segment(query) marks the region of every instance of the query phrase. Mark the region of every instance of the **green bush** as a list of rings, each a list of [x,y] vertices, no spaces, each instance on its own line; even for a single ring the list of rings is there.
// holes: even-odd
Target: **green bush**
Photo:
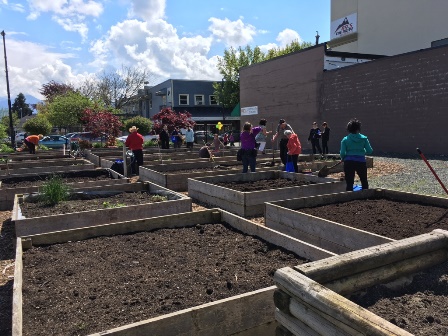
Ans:
[[[71,189],[70,187],[65,184],[60,176],[54,175],[47,180],[42,187],[41,197],[44,202],[49,205],[55,205],[59,203],[68,199]]]
[[[0,153],[3,154],[8,154],[14,152],[14,149],[9,146],[8,144],[4,143],[0,143]]]
[[[105,147],[101,144],[103,143],[97,142],[96,142],[92,144],[93,148],[100,148]]]
[[[151,131],[153,124],[150,119],[140,116],[136,116],[136,117],[129,119],[124,122],[125,129],[126,131],[133,126],[135,126],[139,129],[138,132],[143,135],[147,135]]]
[[[50,133],[52,128],[52,126],[45,116],[37,116],[35,117],[30,119],[26,121],[23,125],[23,129],[30,134],[41,134],[45,135]]]
[[[158,141],[148,140],[149,141],[145,141],[143,144],[144,149],[145,148],[152,147],[157,147],[158,145]]]

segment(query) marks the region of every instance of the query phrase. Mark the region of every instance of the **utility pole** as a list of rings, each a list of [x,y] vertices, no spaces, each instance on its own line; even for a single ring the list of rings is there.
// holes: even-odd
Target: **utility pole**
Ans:
[[[6,80],[7,88],[8,101],[9,117],[9,122],[10,132],[11,144],[14,149],[15,147],[15,137],[13,125],[13,120],[12,116],[11,103],[10,96],[9,79],[8,75],[7,58],[6,50],[5,37],[5,32],[3,31],[2,30],[1,34],[3,38],[4,53],[5,63]]]

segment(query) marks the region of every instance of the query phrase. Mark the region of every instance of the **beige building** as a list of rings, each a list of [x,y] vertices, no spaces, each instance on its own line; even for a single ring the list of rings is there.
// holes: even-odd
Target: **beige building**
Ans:
[[[331,16],[330,39],[328,43],[332,50],[336,51],[365,54],[394,55],[427,48],[448,41],[439,41],[448,38],[448,0],[331,0]]]

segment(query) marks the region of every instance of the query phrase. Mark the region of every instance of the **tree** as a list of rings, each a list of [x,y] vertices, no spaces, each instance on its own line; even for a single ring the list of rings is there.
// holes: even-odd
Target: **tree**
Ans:
[[[7,131],[8,135],[11,136],[10,131],[9,117],[10,116],[6,115],[2,117],[0,123],[5,126]],[[17,126],[19,122],[18,118],[17,117],[15,114],[12,114],[13,127]]]
[[[26,98],[23,93],[19,93],[15,99],[13,105],[12,103],[11,110],[18,116],[16,117],[21,118],[27,116],[32,115],[33,110],[30,108],[29,104],[26,103]]]
[[[161,129],[163,125],[167,125],[169,132],[173,131],[176,126],[180,128],[186,128],[188,125],[192,127],[196,124],[191,118],[191,114],[186,111],[179,113],[175,111],[168,107],[169,108],[163,108],[160,112],[153,116],[154,124],[154,128],[156,131],[156,133],[160,133]]]
[[[84,122],[86,130],[91,132],[96,138],[105,134],[108,141],[106,142],[111,143],[115,143],[115,139],[119,134],[121,130],[122,124],[118,117],[110,112],[106,111],[96,111],[93,109],[86,109],[83,113],[81,120]]]
[[[69,93],[74,93],[75,91],[76,90],[72,86],[68,84],[58,83],[54,81],[50,81],[49,83],[42,85],[42,87],[39,92],[46,98],[47,102],[51,102],[53,101],[55,97],[68,94]]]
[[[136,117],[129,119],[125,122],[125,129],[127,130],[133,126],[135,125],[139,130],[139,134],[145,135],[149,134],[153,127],[153,123],[148,119],[144,117],[140,116],[136,116]]]
[[[89,97],[93,100],[100,101],[107,107],[111,106],[116,109],[120,109],[126,104],[134,102],[139,99],[138,95],[139,89],[141,89],[148,80],[150,76],[149,71],[146,69],[123,66],[121,69],[113,72],[104,72],[97,78],[88,78],[78,90]]]
[[[214,89],[214,93],[218,98],[222,106],[227,109],[233,109],[239,102],[240,87],[239,82],[239,71],[241,67],[247,66],[300,50],[311,46],[312,44],[308,42],[299,43],[297,40],[288,45],[283,48],[273,48],[264,54],[258,46],[253,49],[247,45],[244,49],[240,46],[237,50],[232,47],[228,50],[225,50],[222,58],[218,56],[218,64],[217,66],[223,78],[221,82],[217,82],[213,84]]]
[[[70,92],[64,95],[59,95],[54,97],[52,102],[48,105],[48,119],[52,125],[61,128],[66,128],[70,126],[76,126],[82,124],[82,119],[84,110],[91,108],[95,105],[90,101],[90,99],[76,92]]]
[[[45,116],[41,116],[37,115],[37,116],[28,120],[23,124],[23,128],[27,133],[32,134],[40,134],[45,135],[50,133],[52,128],[51,124]]]

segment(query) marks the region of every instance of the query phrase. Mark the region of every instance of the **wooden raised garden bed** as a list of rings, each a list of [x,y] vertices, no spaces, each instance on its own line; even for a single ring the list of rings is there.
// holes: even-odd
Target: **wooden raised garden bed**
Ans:
[[[303,259],[316,260],[335,255],[222,210],[213,209],[203,211],[156,217],[22,237],[17,239],[13,308],[13,335],[46,335],[55,333],[87,335],[261,335],[272,334],[275,329],[272,276],[278,265],[295,265],[303,263]],[[47,284],[40,288],[39,282]]]
[[[100,187],[84,188],[81,192],[77,191],[73,194],[76,196],[75,205],[71,205],[71,201],[64,201],[57,205],[58,211],[43,204],[38,204],[35,211],[41,210],[46,212],[55,213],[60,212],[60,214],[45,215],[40,217],[24,216],[22,212],[23,203],[27,202],[27,198],[35,197],[39,194],[16,195],[13,209],[12,220],[15,224],[16,235],[20,236],[92,226],[120,221],[145,218],[149,216],[158,216],[191,211],[192,207],[191,198],[151,183],[132,183],[113,185],[104,185]],[[88,206],[88,202],[81,199],[93,198],[94,210],[82,210],[84,206]],[[116,200],[112,197],[126,193],[125,199],[130,199],[131,206],[128,201],[124,204],[122,199]],[[155,194],[167,198],[160,202],[150,201]],[[137,202],[137,196],[143,199]],[[132,193],[139,193],[134,197]],[[32,202],[29,206],[35,206]],[[30,212],[34,212],[31,207]]]
[[[253,173],[241,173],[229,175],[223,175],[211,177],[193,178],[188,178],[188,192],[189,196],[198,200],[212,205],[242,216],[258,216],[264,214],[264,203],[266,202],[287,199],[331,193],[340,192],[345,190],[345,182],[327,178],[320,178],[316,176],[301,174],[289,173],[281,171],[262,171]],[[235,186],[254,185],[259,188],[246,191],[240,191],[233,189],[232,183]],[[288,186],[280,187],[279,182],[291,181]],[[274,185],[264,189],[268,182]]]
[[[265,225],[271,228],[300,239],[335,253],[339,254],[380,244],[391,241],[429,232],[437,228],[448,229],[448,219],[443,218],[448,208],[448,199],[444,198],[390,190],[370,189],[354,192],[347,192],[309,197],[268,202],[265,205]]]

